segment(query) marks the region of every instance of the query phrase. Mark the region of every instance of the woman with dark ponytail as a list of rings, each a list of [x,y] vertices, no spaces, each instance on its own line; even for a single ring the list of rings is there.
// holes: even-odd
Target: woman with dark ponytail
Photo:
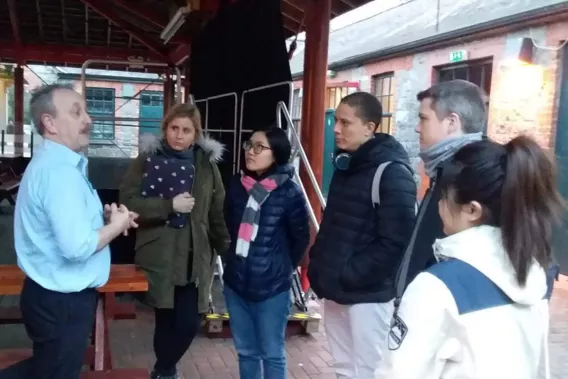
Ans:
[[[446,237],[435,242],[434,249],[438,263],[416,277],[404,294],[398,314],[394,317],[385,350],[385,360],[378,377],[382,379],[430,379],[447,378],[498,379],[502,378],[533,379],[538,377],[539,364],[544,358],[547,375],[548,295],[546,270],[551,260],[551,242],[553,229],[563,212],[563,201],[557,189],[554,164],[536,142],[527,137],[517,137],[505,145],[488,140],[472,143],[460,149],[444,168],[439,209]]]

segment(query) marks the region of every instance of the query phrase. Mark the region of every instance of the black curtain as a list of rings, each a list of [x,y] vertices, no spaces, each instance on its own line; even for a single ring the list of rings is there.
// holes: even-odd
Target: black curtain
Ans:
[[[244,91],[281,82],[291,82],[291,77],[279,0],[240,0],[222,8],[217,15],[201,32],[193,42],[190,66],[191,91],[196,100],[233,92],[237,94],[237,114],[235,119],[235,98],[230,96],[224,97],[210,101],[207,110],[204,102],[198,102],[204,123],[206,119],[210,130],[223,130],[227,132],[209,132],[213,137],[222,141],[227,147],[223,163],[219,165],[225,181],[231,176],[233,169],[233,157],[235,152],[242,155],[242,149],[238,146],[240,130],[241,96]],[[288,106],[291,94],[289,86],[283,85],[272,88],[245,93],[242,111],[243,116],[243,130],[254,130],[276,123],[276,104],[280,101],[285,101]],[[242,133],[241,142],[249,138],[250,133]]]

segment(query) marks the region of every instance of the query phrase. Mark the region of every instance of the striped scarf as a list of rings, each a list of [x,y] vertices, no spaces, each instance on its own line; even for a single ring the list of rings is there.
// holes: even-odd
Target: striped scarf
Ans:
[[[236,255],[246,258],[248,255],[250,245],[256,238],[259,226],[260,214],[260,208],[269,196],[271,192],[277,188],[289,179],[289,175],[283,174],[273,174],[259,181],[243,173],[241,176],[241,183],[249,195],[249,198],[243,214],[242,220],[239,228],[236,246]]]

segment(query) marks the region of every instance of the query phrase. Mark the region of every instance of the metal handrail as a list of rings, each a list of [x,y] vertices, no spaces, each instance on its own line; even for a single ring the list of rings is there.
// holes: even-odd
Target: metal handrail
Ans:
[[[212,96],[202,99],[196,99],[192,96],[193,104],[197,105],[198,103],[205,102],[205,122],[204,127],[205,133],[218,131],[214,129],[209,129],[209,104],[211,100],[229,97],[229,96],[234,98],[234,125],[232,132],[234,133],[233,140],[233,174],[238,171],[237,160],[239,155],[239,151],[237,147],[237,135],[238,101],[238,96],[236,92],[226,93]]]
[[[290,133],[288,134],[292,135],[297,146],[298,152],[302,161],[305,166],[309,178],[314,188],[319,201],[323,209],[326,205],[326,201],[320,188],[314,173],[312,169],[307,156],[301,144],[297,133],[292,121],[291,116],[284,101],[279,101],[276,108],[277,116],[277,123],[280,128],[282,128],[282,121],[280,116],[283,115],[286,119]]]

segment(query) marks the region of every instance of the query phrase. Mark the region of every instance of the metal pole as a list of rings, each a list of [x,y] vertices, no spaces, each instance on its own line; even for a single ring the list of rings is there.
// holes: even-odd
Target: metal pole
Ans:
[[[282,123],[280,117],[282,113],[286,119],[288,126],[291,130],[290,134],[294,136],[294,141],[298,146],[298,150],[301,159],[306,169],[306,171],[313,186],[315,192],[322,207],[326,207],[326,202],[318,183],[314,173],[311,167],[307,156],[301,144],[297,135],[289,113],[284,102],[280,101],[277,105],[277,123],[280,128],[282,128]]]
[[[205,102],[206,106],[205,125],[205,131],[214,132],[230,132],[227,130],[213,129],[208,129],[209,115],[209,101],[231,96],[234,98],[234,121],[233,128],[232,132],[234,133],[233,140],[233,174],[236,173],[236,162],[238,154],[237,137],[237,124],[238,110],[237,106],[238,100],[238,96],[236,92],[227,93],[213,96],[203,99],[195,100],[192,95],[193,102],[196,104],[200,102]]]

